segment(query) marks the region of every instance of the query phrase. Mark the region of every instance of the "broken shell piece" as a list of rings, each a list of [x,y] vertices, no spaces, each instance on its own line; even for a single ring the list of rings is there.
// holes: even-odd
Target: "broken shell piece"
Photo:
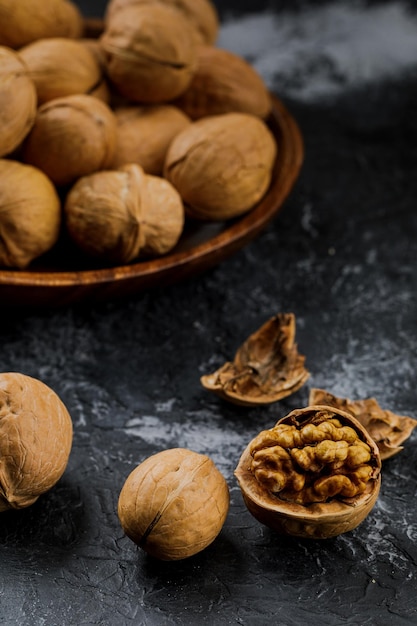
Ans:
[[[402,444],[411,434],[413,430],[417,425],[417,420],[407,416],[400,416],[388,410],[382,409],[375,398],[371,398],[353,401],[349,399],[337,397],[329,392],[321,389],[314,388],[310,390],[309,404],[320,404],[341,409],[353,415],[367,430],[378,446],[382,460],[389,458],[403,450]]]
[[[201,383],[205,389],[212,391],[224,399],[243,406],[253,406],[269,404],[275,402],[296,392],[306,381],[310,375],[304,366],[305,357],[299,354],[295,342],[295,316],[291,313],[282,313],[274,316],[247,339],[237,351],[233,362],[227,362],[214,373],[201,377]]]

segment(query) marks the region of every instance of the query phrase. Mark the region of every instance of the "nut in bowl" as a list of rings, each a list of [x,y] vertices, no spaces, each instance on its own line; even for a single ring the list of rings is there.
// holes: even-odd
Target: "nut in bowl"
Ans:
[[[381,462],[378,447],[365,429],[352,415],[338,409],[321,405],[317,405],[295,410],[277,422],[273,428],[263,431],[253,439],[242,454],[235,472],[247,508],[258,521],[280,534],[312,539],[324,539],[348,532],[357,527],[371,511],[378,497],[381,483]]]

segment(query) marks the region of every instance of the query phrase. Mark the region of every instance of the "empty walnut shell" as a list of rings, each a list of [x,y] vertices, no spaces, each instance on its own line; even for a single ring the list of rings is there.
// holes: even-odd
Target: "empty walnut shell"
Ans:
[[[52,248],[58,240],[61,222],[61,204],[55,187],[46,175],[38,169],[10,159],[0,159],[0,266],[13,267],[21,269],[26,268],[32,261]]]
[[[247,508],[258,521],[281,534],[314,539],[323,539],[351,531],[361,523],[373,508],[379,494],[381,479],[381,462],[378,447],[365,429],[352,415],[337,408],[316,405],[292,411],[272,428],[261,433],[253,439],[242,454],[235,472]]]
[[[214,541],[220,532],[227,516],[229,505],[229,491],[226,481],[211,459],[205,455],[181,448],[174,448],[157,453],[143,461],[128,477],[120,493],[118,505],[118,515],[122,528],[128,537],[150,555],[162,560],[177,560],[189,557],[201,551]]]
[[[197,219],[213,221],[231,219],[247,212],[261,200],[270,185],[277,149],[275,139],[265,123],[255,116],[244,113],[226,113],[197,120],[188,126],[175,137],[168,150],[164,168],[164,176],[176,187],[184,201],[187,213]]]
[[[103,72],[95,55],[85,44],[78,40],[73,40],[66,38],[48,38],[33,42],[19,50],[19,56],[27,66],[30,77],[35,83],[39,105],[52,99],[73,94],[92,94],[101,83]]]
[[[407,416],[400,416],[388,410],[382,409],[375,398],[370,398],[353,401],[347,398],[341,398],[334,395],[327,391],[320,389],[314,388],[310,390],[309,404],[323,404],[341,409],[353,415],[367,430],[378,446],[382,461],[390,458],[404,449],[402,445],[410,436],[412,432],[417,425],[417,420]]]
[[[35,86],[28,74],[27,67],[14,51],[4,46],[0,46],[0,91],[1,113],[0,150],[0,157],[10,154],[18,147],[29,132],[35,120],[37,105],[37,98]]]
[[[42,382],[26,375],[12,372],[0,374],[0,511],[23,508],[32,504],[44,493],[53,487],[65,471],[71,450],[73,429],[71,418],[65,406],[55,392]]]
[[[0,0],[0,44],[17,49],[39,39],[53,37],[60,37],[77,38],[81,36],[83,29],[83,19],[80,11],[76,4],[69,0],[42,0],[41,6],[33,0]]]
[[[46,173],[56,185],[67,185],[82,176],[107,168],[113,160],[116,140],[116,121],[113,113],[108,105],[92,95],[76,94],[50,100],[39,107],[34,124],[24,143],[22,160],[37,167]]]
[[[114,112],[117,120],[117,134],[115,154],[113,164],[115,168],[128,163],[135,163],[141,165],[147,174],[162,175],[165,158],[169,146],[174,137],[190,123],[190,119],[176,107],[169,105],[148,105],[146,106],[129,106],[116,108]]]
[[[197,119],[211,115],[216,115],[231,112],[245,112],[265,119],[270,114],[272,105],[271,97],[263,80],[253,67],[243,58],[227,50],[211,46],[200,46],[198,50],[196,71],[188,88],[174,103],[192,119]]]
[[[134,102],[147,103],[162,103],[176,98],[188,87],[196,66],[196,47],[193,37],[193,29],[186,18],[176,9],[168,5],[157,3],[140,5],[132,5],[117,11],[108,24],[100,40],[106,55],[107,74],[112,84],[121,95]]]
[[[295,317],[293,313],[287,314],[278,314],[269,320],[259,329],[248,338],[237,351],[233,362],[227,362],[212,374],[201,377],[201,383],[208,390],[233,403],[248,406],[253,406],[273,403],[294,393],[308,380],[309,374],[304,365],[305,357],[299,354],[295,341]]]
[[[169,5],[178,10],[190,21],[194,29],[196,35],[196,39],[199,44],[204,43],[213,44],[217,38],[219,27],[219,19],[215,5],[209,0],[110,0],[107,5],[105,16],[106,23],[108,23],[117,11],[131,5],[141,5],[159,3]]]
[[[115,170],[108,170],[80,178],[73,186],[67,196],[64,209],[65,222],[68,233],[77,246],[89,255],[114,264],[125,264],[135,259],[140,253],[150,255],[160,255],[169,251],[177,242],[182,232],[184,221],[184,210],[181,198],[169,182],[161,178],[146,175],[141,166],[130,164]]]

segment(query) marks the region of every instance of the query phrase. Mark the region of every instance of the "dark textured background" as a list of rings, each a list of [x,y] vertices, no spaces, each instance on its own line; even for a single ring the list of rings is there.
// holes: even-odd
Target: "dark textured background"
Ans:
[[[417,139],[417,55],[414,59],[413,36],[417,37],[417,17],[405,2],[365,3],[296,3],[289,12],[286,2],[270,4],[246,1],[246,18],[239,17],[239,2],[218,3],[224,23],[221,45],[245,50],[298,121],[304,137],[306,156],[302,173],[283,210],[260,237],[230,259],[201,276],[178,285],[95,306],[78,305],[64,310],[3,312],[0,330],[0,369],[33,375],[52,387],[65,402],[74,420],[74,445],[66,473],[56,486],[29,509],[2,514],[0,528],[0,621],[7,626],[132,625],[312,625],[405,626],[417,623],[417,563],[416,433],[407,441],[404,452],[384,463],[381,494],[373,511],[355,531],[330,540],[313,542],[278,537],[254,520],[245,508],[232,472],[248,440],[291,410],[306,404],[311,385],[354,398],[374,396],[385,409],[417,417],[416,385]],[[218,539],[201,554],[178,563],[159,563],[147,557],[123,535],[116,514],[118,494],[129,472],[149,454],[178,445],[209,454],[228,480],[231,496],[230,514]],[[200,388],[199,377],[232,357],[239,344],[266,320],[279,311],[294,311],[297,321],[297,341],[312,377],[297,394],[267,409],[241,409],[223,403]],[[264,49],[257,16],[273,27],[273,10],[276,16],[276,52],[265,34]],[[98,15],[105,2],[78,2],[90,15]],[[350,30],[352,11],[357,23],[372,29],[369,36]],[[314,39],[304,49],[303,38]]]

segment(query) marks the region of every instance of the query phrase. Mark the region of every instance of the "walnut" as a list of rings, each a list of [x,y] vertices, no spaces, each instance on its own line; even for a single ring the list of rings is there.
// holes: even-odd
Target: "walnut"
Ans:
[[[37,167],[46,173],[56,185],[68,185],[80,177],[108,167],[113,160],[116,140],[116,122],[114,114],[107,104],[93,96],[84,94],[76,94],[50,100],[39,107],[34,124],[24,143],[22,160]]]
[[[247,508],[257,520],[279,533],[310,538],[326,538],[350,531],[363,521],[375,504],[379,493],[381,478],[381,461],[378,448],[364,427],[350,414],[339,409],[320,405],[295,410],[277,422],[273,428],[261,432],[250,442],[240,459],[235,472]]]
[[[79,179],[70,190],[67,196],[64,208],[66,228],[70,237],[83,251],[92,256],[114,264],[125,264],[137,258],[140,253],[148,256],[165,254],[175,246],[182,232],[184,223],[184,210],[181,198],[169,182],[161,178],[147,175],[139,165],[129,164],[117,170],[110,170],[93,174]]]
[[[113,165],[116,168],[124,164],[133,163],[141,165],[146,173],[161,176],[167,151],[170,144],[174,137],[190,123],[190,119],[176,107],[169,105],[145,105],[143,106],[128,106],[116,108],[114,112],[117,120],[117,134],[115,154]]]
[[[251,406],[273,403],[294,393],[308,380],[309,374],[304,365],[305,357],[299,354],[295,342],[295,317],[293,313],[275,315],[247,339],[237,351],[233,362],[227,362],[214,373],[201,377],[201,383],[207,390],[212,391],[221,397],[236,404]]]
[[[212,116],[195,121],[178,134],[172,142],[168,150],[164,167],[164,175],[178,190],[185,203],[187,214],[194,218],[211,221],[227,220],[245,213],[254,207],[262,198],[270,185],[277,147],[274,137],[264,122],[255,116],[243,113],[228,113],[222,115]]]
[[[91,94],[95,92],[103,79],[103,72],[96,57],[88,47],[80,41],[63,38],[48,38],[35,41],[19,50],[19,56],[27,66],[29,75],[35,83],[39,105],[52,99],[73,94]]]
[[[35,86],[28,74],[27,67],[14,51],[4,46],[0,46],[0,96],[1,108],[0,157],[11,154],[21,143],[30,130],[35,120],[37,104],[37,98]]]
[[[71,450],[73,429],[71,418],[65,406],[56,393],[41,381],[23,374],[11,372],[0,374],[0,511],[23,508],[32,504],[44,493],[51,489],[61,477],[66,468]]]
[[[158,3],[164,4],[172,7],[178,10],[190,21],[193,26],[197,43],[202,43],[213,44],[217,38],[219,27],[219,19],[215,5],[209,0],[110,0],[107,5],[105,16],[106,24],[110,21],[117,11],[128,6]]]
[[[211,459],[205,455],[181,448],[174,448],[157,453],[148,458],[135,468],[128,477],[121,491],[118,504],[118,515],[122,528],[128,537],[150,555],[162,560],[177,560],[186,558],[201,551],[214,541],[220,532],[227,516],[229,505],[229,491],[226,481]]]
[[[200,46],[198,50],[196,70],[189,86],[181,96],[174,103],[180,108],[193,120],[212,115],[216,115],[236,111],[248,113],[264,119],[270,114],[272,106],[271,97],[262,78],[250,64],[241,57],[229,51],[212,46]]]
[[[180,12],[171,6],[158,3],[140,5],[131,5],[117,11],[108,24],[100,40],[107,59],[107,74],[112,84],[121,95],[134,102],[149,103],[162,103],[176,98],[188,87],[196,66],[196,47],[193,37],[193,29]]]
[[[417,420],[407,416],[400,416],[388,410],[382,409],[375,398],[370,398],[353,401],[349,399],[337,397],[329,392],[321,389],[314,388],[310,390],[309,404],[324,404],[333,407],[339,408],[353,415],[367,430],[378,446],[382,460],[389,458],[403,450],[402,444],[411,434],[414,429],[417,425]]]
[[[36,168],[10,159],[0,159],[0,265],[22,269],[29,265],[32,261],[50,249],[58,241],[61,221],[61,209],[60,200],[53,184],[45,174]]]
[[[77,5],[69,0],[42,0],[42,6],[32,0],[0,0],[0,44],[17,49],[39,39],[51,37],[60,37],[77,38],[81,36],[83,29],[83,18]]]

